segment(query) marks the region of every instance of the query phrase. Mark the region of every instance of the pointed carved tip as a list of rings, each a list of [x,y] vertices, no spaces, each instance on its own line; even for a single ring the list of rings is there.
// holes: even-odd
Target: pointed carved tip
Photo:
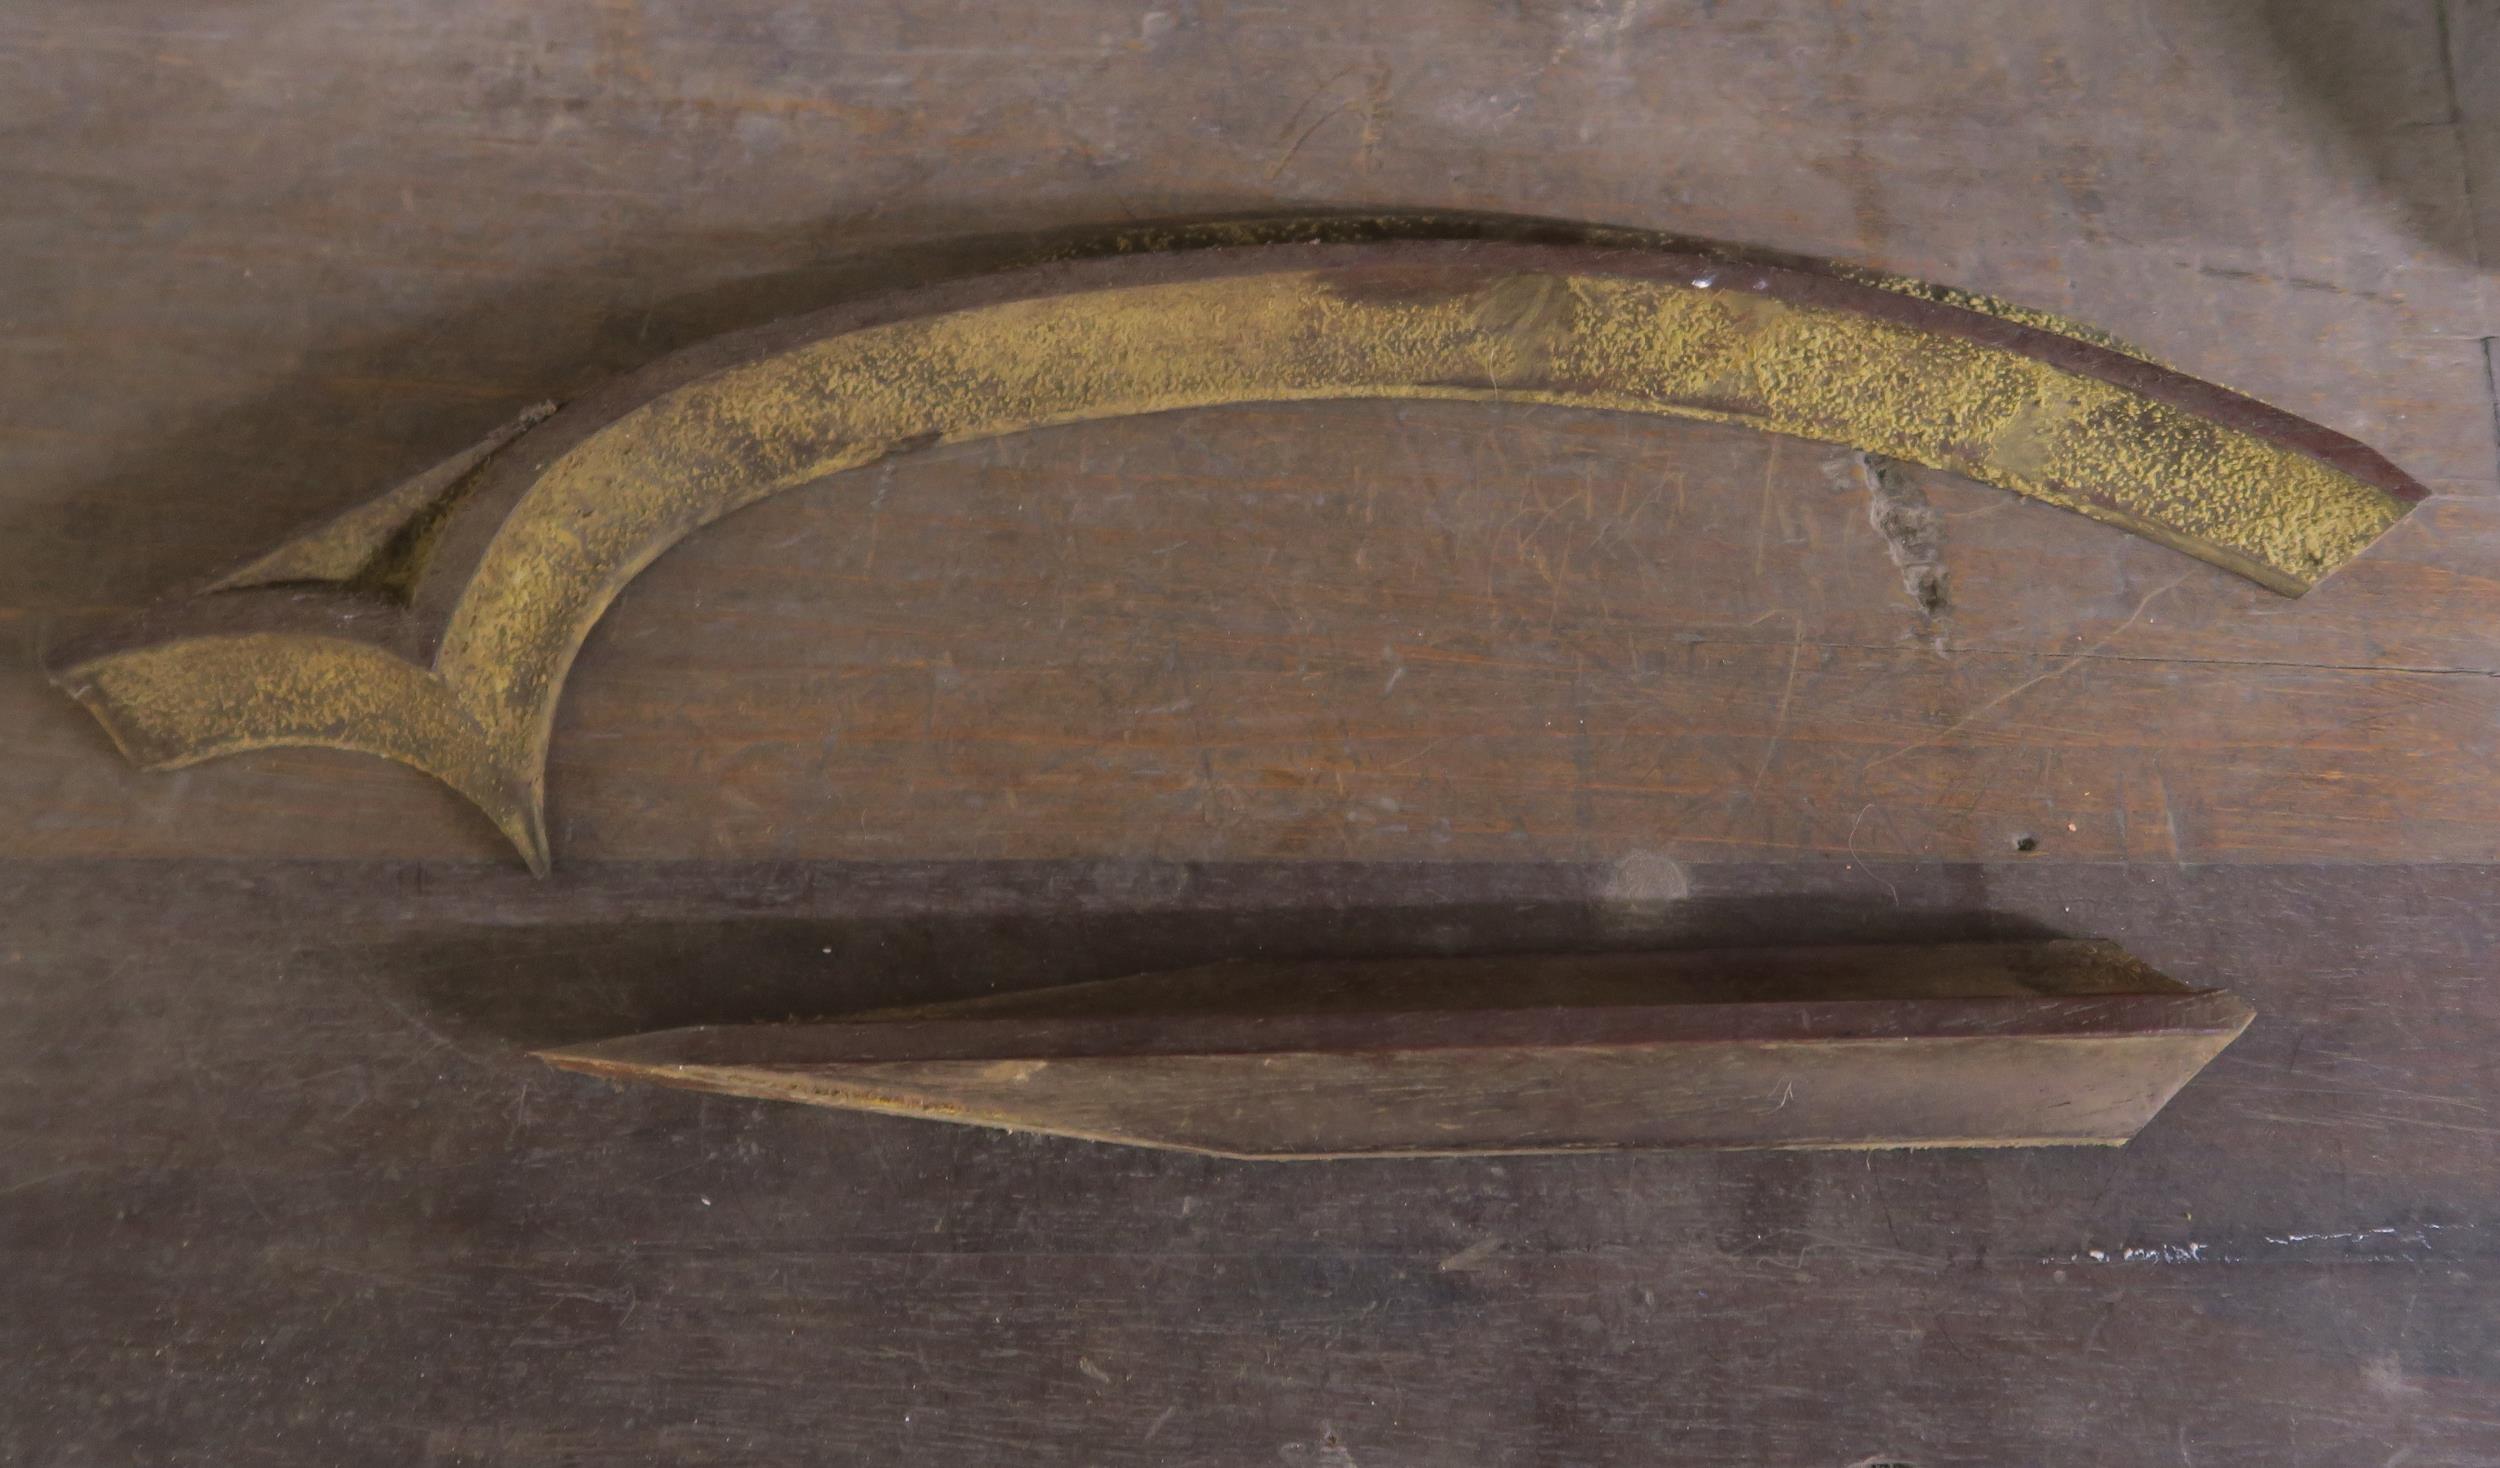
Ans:
[[[276,597],[244,590],[191,604],[203,609],[185,623],[139,624],[73,649],[47,651],[46,668],[51,680],[92,714],[124,757],[141,770],[177,768],[222,755],[283,746],[334,748],[392,759],[438,778],[482,811],[539,877],[551,870],[551,843],[543,813],[543,782],[535,758],[514,756],[488,742],[431,671],[382,642],[289,623],[288,614],[305,613],[306,593]]]
[[[505,825],[505,829],[532,875],[542,879],[550,875],[552,862],[550,842],[540,801],[533,794],[513,821]]]
[[[1171,1008],[1134,1005],[1135,994],[1080,984],[1066,1009],[1009,1014],[991,1006],[827,1021],[697,1027],[607,1038],[535,1052],[545,1064],[602,1079],[1240,1158],[1375,1157],[1667,1147],[1866,1147],[2116,1145],[2132,1136],[2249,1023],[2249,1006],[2225,991],[2189,990],[2147,970],[2151,989],[2107,987],[2130,976],[2091,946],[2055,942],[1882,950],[1788,950],[1765,972],[1752,952],[1300,965],[1235,979],[1292,991],[1298,967],[1305,996],[1414,984],[1403,1007],[1229,1010],[1208,1004],[1190,974],[1154,976]],[[1510,1003],[1480,1005],[1465,985],[1508,969]],[[1794,992],[1765,989],[1759,978],[1793,970]],[[1516,1007],[1523,993],[1558,1002]]]
[[[634,1040],[642,1037],[626,1037],[617,1040],[593,1041],[530,1052],[530,1057],[555,1069],[613,1083],[653,1085],[674,1089],[739,1092],[743,1089],[716,1076],[700,1074],[692,1067],[669,1059],[634,1055]]]
[[[95,720],[118,753],[136,769],[164,768],[162,754],[146,745],[143,731],[122,715],[120,707],[89,676],[84,662],[72,665],[51,664],[45,669],[51,682],[85,709]]]
[[[2130,354],[2055,318],[1965,293],[1769,252],[1562,222],[1364,214],[1337,219],[1150,226],[1109,254],[903,296],[695,349],[599,395],[577,423],[503,458],[555,405],[537,404],[488,439],[123,629],[98,662],[48,657],[136,763],[154,768],[280,744],[343,748],[395,758],[441,778],[486,810],[537,876],[552,866],[538,789],[552,707],[585,633],[634,572],[694,528],[740,505],[904,446],[1191,406],[1364,397],[1542,401],[1696,418],[1906,457],[2089,515],[2296,596],[2370,545],[2428,491],[2379,454],[2337,433]],[[982,373],[1037,384],[1010,409],[969,392],[849,394],[891,375],[890,352],[935,353],[919,324],[943,320]],[[537,679],[526,748],[501,721],[484,728],[449,687],[471,663]],[[1729,363],[1819,361],[1836,350],[1860,365],[1845,371],[1732,371]],[[730,465],[682,479],[634,445],[673,442],[671,463]],[[782,411],[783,398],[851,402],[859,418]],[[1721,272],[1744,277],[1750,308],[1729,316]],[[829,434],[864,447],[841,460],[814,459]],[[1313,325],[1210,333],[1212,319]],[[1192,249],[1273,245],[1274,256]]]
[[[630,1069],[602,1059],[599,1053],[602,1047],[597,1041],[587,1044],[530,1051],[528,1057],[557,1068],[585,1074],[606,1075]]]
[[[705,1037],[715,1034],[714,1028],[700,1026],[689,1029],[653,1031],[578,1042],[531,1051],[532,1058],[562,1069],[615,1078],[633,1077],[651,1079],[700,1061],[698,1054]]]

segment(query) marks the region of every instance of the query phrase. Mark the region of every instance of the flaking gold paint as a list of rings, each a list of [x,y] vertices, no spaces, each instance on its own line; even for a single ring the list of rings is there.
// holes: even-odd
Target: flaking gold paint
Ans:
[[[986,438],[1046,425],[1227,403],[1336,398],[1483,398],[1560,403],[1743,424],[1944,468],[2115,523],[2293,593],[2359,551],[2403,512],[2393,497],[2302,454],[2005,349],[1845,311],[1632,276],[1446,270],[1423,282],[1354,269],[1278,271],[1015,300],[831,336],[700,380],[624,414],[545,467],[503,520],[458,595],[430,674],[370,649],[351,656],[297,646],[202,653],[195,644],[122,655],[92,674],[99,714],[151,730],[150,745],[206,753],[276,743],[321,743],[388,754],[439,775],[479,802],[542,865],[539,785],[554,708],[575,650],[618,590],[665,548],[723,513],[921,443]]]
[[[337,748],[395,759],[439,779],[482,809],[536,867],[546,863],[534,778],[523,778],[464,713],[440,678],[384,649],[337,638],[287,632],[194,637],[130,650],[84,665],[70,674],[70,690],[93,711],[128,758],[146,768],[176,768],[221,755],[289,745]]]
[[[752,500],[874,460],[908,441],[977,439],[1050,424],[1231,402],[1340,397],[1520,397],[1736,422],[1937,465],[2219,554],[2235,569],[2263,566],[2276,584],[2305,583],[2382,531],[2401,508],[2381,492],[2304,457],[2007,351],[1836,311],[1617,277],[1508,276],[1442,295],[1349,294],[1324,272],[1292,272],[1025,301],[852,333],[718,376],[642,408],[552,466],[507,523],[447,637],[442,667],[482,726],[517,753],[579,635],[655,549]]]

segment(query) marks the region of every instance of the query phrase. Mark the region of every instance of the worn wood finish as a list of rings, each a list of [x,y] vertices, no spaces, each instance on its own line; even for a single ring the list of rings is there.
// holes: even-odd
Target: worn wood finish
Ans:
[[[755,509],[655,566],[590,644],[555,744],[553,836],[582,859],[1239,856],[1997,855],[2028,831],[2071,858],[2482,860],[2500,848],[2500,801],[2491,793],[2493,416],[2480,339],[2500,328],[2458,234],[2478,139],[2477,6],[2450,18],[2459,129],[2340,109],[2284,35],[2369,96],[2444,99],[2452,89],[2428,7],[2371,23],[2349,6],[2278,34],[2261,14],[2199,9],[2122,26],[2015,8],[1856,19],[1806,7],[1731,25],[1660,11],[1613,30],[1588,16],[1304,15],[1027,17],[1073,50],[1036,65],[937,42],[944,18],[804,22],[649,10],[634,26],[477,0],[438,22],[381,12],[353,36],[306,14],[249,36],[166,15],[125,29],[12,22],[8,97],[26,142],[1,245],[18,288],[0,441],[0,579],[25,659],[453,452],[523,409],[725,330],[1014,257],[998,234],[1301,203],[1445,205],[1617,220],[1849,259],[2062,312],[2385,450],[2442,497],[2298,607],[1945,478],[1911,476],[1941,518],[1952,615],[1925,625],[1858,490],[1811,452],[1710,429],[1425,405],[1216,409],[1177,423],[1092,424],[882,469],[867,496],[803,495]],[[8,701],[10,844],[29,853],[467,858],[477,833],[455,804],[329,756],[272,754],[153,787],[109,769],[75,711]],[[120,76],[115,130],[76,127],[84,86]],[[295,89],[316,75],[361,98],[345,124]],[[367,820],[307,823],[342,794]]]
[[[1199,1462],[1312,1451],[1332,1431],[1358,1461],[1934,1463],[2227,1461],[2479,1464],[2500,1453],[2500,1267],[2489,1135],[2500,1039],[2487,981],[2500,926],[2492,868],[1709,865],[1671,902],[1610,864],[577,866],[540,883],[506,865],[105,863],[6,868],[9,1147],[0,1455],[26,1462],[376,1459],[497,1463],[821,1462],[829,1450],[931,1464],[974,1456]],[[2062,932],[2104,935],[2183,982],[2230,986],[2264,1015],[2127,1148],[1974,1153],[1672,1154],[1267,1167],[554,1076],[526,1052],[605,1034],[982,995],[1005,973],[1038,985],[1264,952],[1278,959],[1592,947],[2007,939]]]
[[[1662,1148],[1829,1148],[2123,1144],[2249,1023],[2250,1010],[2228,993],[2190,991],[2101,944],[2035,942],[1226,965],[800,1023],[695,1027],[542,1051],[557,1067],[603,1078],[1255,1160],[1421,1157]]]
[[[1718,6],[621,4],[117,4],[0,11],[0,609],[19,675],[0,682],[0,1264],[0,1460],[324,1463],[1298,1462],[2484,1464],[2499,1459],[2495,1127],[2500,561],[2487,251],[2500,236],[2500,19],[2480,0]],[[1147,217],[1382,203],[1600,218],[1856,261],[2052,309],[2386,451],[2435,497],[2300,603],[1952,478],[1910,473],[1942,536],[1887,539],[1864,482],[1814,451],[1717,428],[1425,404],[1240,407],[935,450],[849,497],[800,493],[740,514],[638,579],[578,662],[549,777],[566,868],[545,884],[479,863],[474,815],[378,761],[284,753],[138,777],[38,674],[41,652],[449,455],[520,412],[724,331],[1005,260],[983,237]],[[2266,1016],[2121,1152],[1648,1156],[1268,1169],[559,1080],[524,1052],[636,1029],[771,1019],[1232,958],[2029,935],[2099,935]],[[1948,613],[1925,619],[1903,577],[1941,566]]]
[[[55,675],[141,768],[174,769],[221,755],[308,744],[391,758],[440,779],[478,807],[541,875],[550,865],[543,776],[558,703],[582,641],[630,579],[681,539],[738,508],[928,449],[1067,424],[1251,402],[1443,400],[1575,406],[1742,425],[1857,450],[1898,535],[1919,527],[1889,457],[1954,471],[2142,534],[2291,596],[2362,553],[2426,493],[2366,445],[2090,338],[2087,329],[1950,290],[1815,262],[1594,226],[1418,214],[1141,227],[1061,260],[801,316],[675,355],[565,408],[542,405],[451,460],[54,659]],[[1943,606],[1942,570],[1927,566],[1916,602],[1925,616]]]

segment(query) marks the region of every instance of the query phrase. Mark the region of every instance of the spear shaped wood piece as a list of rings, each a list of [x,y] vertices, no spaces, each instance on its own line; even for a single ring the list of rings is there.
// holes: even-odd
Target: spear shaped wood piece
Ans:
[[[677,1029],[544,1052],[549,1063],[600,1077],[1241,1158],[1287,1159],[1661,1148],[1837,1148],[2123,1144],[2247,1025],[2254,1012],[2229,992],[2188,990],[2105,943],[2064,941],[1226,965],[813,1022]]]

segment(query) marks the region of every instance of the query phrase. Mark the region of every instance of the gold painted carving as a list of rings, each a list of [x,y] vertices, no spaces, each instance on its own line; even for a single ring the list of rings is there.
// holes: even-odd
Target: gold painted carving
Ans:
[[[2177,372],[2035,312],[1835,266],[1672,239],[1513,221],[1365,218],[1184,227],[1129,235],[1091,253],[803,317],[680,354],[556,412],[541,408],[454,460],[55,660],[55,674],[140,766],[165,769],[240,750],[305,743],[384,755],[433,774],[482,808],[538,872],[549,864],[542,780],[553,714],[576,649],[613,598],[652,559],[707,522],[765,497],[930,444],[981,439],[1048,425],[1230,403],[1352,398],[1435,398],[1555,403],[1741,424],[1947,469],[2123,527],[2295,596],[2358,553],[2423,495],[2419,485],[2354,441]]]

